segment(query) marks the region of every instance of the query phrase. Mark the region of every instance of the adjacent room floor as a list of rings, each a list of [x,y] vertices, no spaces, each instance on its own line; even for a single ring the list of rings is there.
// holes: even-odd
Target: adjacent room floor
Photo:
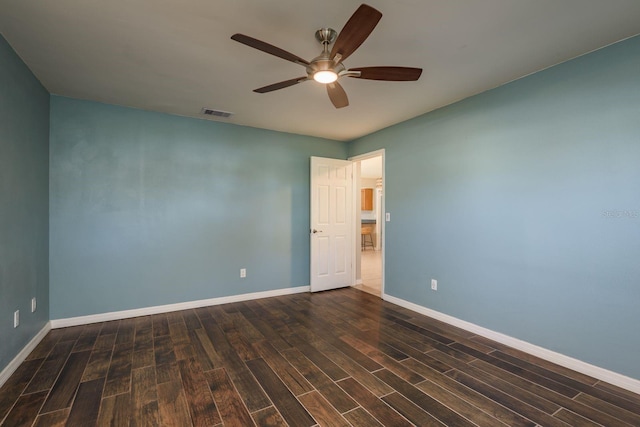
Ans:
[[[243,426],[255,425],[308,426],[406,426],[412,425],[457,426],[640,426],[640,396],[410,311],[355,289],[348,288],[315,294],[305,293],[55,330],[52,330],[0,390],[0,419],[4,426],[112,425]]]
[[[363,250],[361,253],[361,274],[362,284],[356,285],[356,288],[377,296],[382,296],[382,251],[370,250]]]

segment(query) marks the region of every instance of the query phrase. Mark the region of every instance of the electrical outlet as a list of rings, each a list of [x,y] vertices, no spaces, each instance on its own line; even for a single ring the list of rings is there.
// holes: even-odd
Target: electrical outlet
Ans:
[[[19,325],[19,310],[16,310],[14,313],[14,328],[17,328]]]
[[[246,268],[242,268],[241,270],[240,268],[240,278],[246,278]]]
[[[31,300],[31,311],[32,313],[36,311],[37,305],[36,297],[33,297]]]
[[[431,279],[431,288],[432,290],[437,291],[437,280],[435,279]]]

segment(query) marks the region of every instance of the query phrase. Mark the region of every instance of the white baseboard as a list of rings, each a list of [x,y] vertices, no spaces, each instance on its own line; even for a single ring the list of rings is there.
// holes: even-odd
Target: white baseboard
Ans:
[[[0,387],[2,387],[9,378],[24,361],[51,329],[51,322],[47,322],[44,326],[29,342],[0,373]]]
[[[433,318],[477,334],[559,365],[636,393],[640,394],[640,380],[635,379],[579,360],[547,349],[480,326],[454,317],[428,308],[384,293],[383,299],[390,302],[416,312]]]
[[[183,310],[243,301],[279,296],[298,293],[309,292],[310,286],[299,286],[301,287],[287,288],[222,297],[149,307],[90,315],[69,318],[55,319],[51,320],[51,328],[55,329],[60,328],[129,318]]]

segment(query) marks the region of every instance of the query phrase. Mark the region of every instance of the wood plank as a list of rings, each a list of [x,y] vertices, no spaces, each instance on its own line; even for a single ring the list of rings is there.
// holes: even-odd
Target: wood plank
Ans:
[[[563,376],[585,384],[585,385],[592,386],[599,382],[598,380],[592,377],[553,363],[535,356],[513,348],[500,343],[493,342],[491,346],[497,347],[498,351],[490,353],[493,357],[501,358],[508,361],[520,360],[528,364],[535,365]],[[492,342],[489,339],[479,336],[473,338],[474,341],[487,342]],[[515,358],[515,359],[504,359],[505,356],[509,356]]]
[[[551,401],[546,398],[529,391],[527,381],[519,381],[517,376],[510,377],[507,375],[502,375],[500,370],[490,373],[476,367],[473,363],[465,365],[456,368],[478,380],[491,385],[492,387],[526,403],[548,414],[552,414],[560,409],[560,405]],[[509,380],[514,378],[514,382]]]
[[[169,335],[169,326],[167,316],[167,314],[156,314],[151,316],[152,318],[153,337],[156,338],[162,336]]]
[[[130,393],[125,393],[117,395],[106,397],[102,401],[97,425],[102,426],[125,427],[129,426],[131,414],[131,397]]]
[[[93,349],[94,351],[99,350],[109,350],[113,349],[115,342],[116,336],[116,332],[111,334],[103,334],[99,335],[94,345]]]
[[[152,330],[152,318],[151,314],[146,316],[136,317],[135,320],[135,325],[136,335],[138,331],[147,330]]]
[[[382,424],[386,426],[393,426],[397,427],[413,425],[384,402],[379,399],[358,382],[352,378],[348,378],[338,382],[338,385],[348,394],[353,398],[365,409],[377,419]]]
[[[360,383],[377,396],[380,397],[393,391],[391,387],[390,387],[366,369],[327,343],[322,341],[314,342],[314,347],[315,347],[322,351],[322,354],[332,361],[339,365],[348,375]]]
[[[508,372],[502,370],[492,365],[480,360],[476,360],[471,364],[492,374],[501,378],[506,379],[510,382],[530,391],[543,398],[567,409],[572,412],[592,420],[603,425],[614,425],[620,422],[617,419],[588,405],[583,404],[575,400],[554,392],[536,384],[527,381]]]
[[[192,347],[194,355],[198,361],[204,371],[212,370],[216,367],[209,357],[206,350],[203,345],[197,334],[198,330],[202,331],[202,328],[198,329],[188,330],[189,338],[189,345]]]
[[[118,346],[126,344],[133,344],[135,336],[135,319],[131,318],[127,319],[121,320],[116,336],[115,345]]]
[[[346,372],[329,358],[316,348],[305,341],[295,334],[287,338],[288,343],[289,342],[299,350],[310,360],[314,363],[328,376],[334,381],[346,378],[349,376]]]
[[[630,411],[621,407],[599,399],[589,394],[582,393],[574,399],[574,400],[596,409],[613,417],[631,425],[640,426],[640,409],[637,411]],[[633,403],[629,402],[630,406]]]
[[[473,389],[488,397],[498,403],[539,424],[552,427],[556,427],[567,426],[562,421],[558,420],[526,403],[514,398],[509,395],[494,388],[487,384],[459,371],[455,370],[446,374],[459,382]]]
[[[234,330],[226,333],[227,340],[237,353],[241,360],[245,361],[254,359],[260,357],[259,355],[253,347],[250,341],[242,334],[238,330]]]
[[[102,328],[102,324],[98,323],[86,326],[77,340],[72,351],[76,352],[81,351],[92,350],[95,343]]]
[[[84,371],[90,357],[90,351],[71,353],[67,361],[53,387],[43,407],[42,412],[49,412],[69,407],[71,405]]]
[[[349,421],[352,426],[357,427],[384,427],[382,424],[361,407],[355,409],[344,414],[344,417]]]
[[[176,362],[176,356],[174,350],[174,346],[169,335],[163,335],[154,338],[154,348],[155,364],[160,365],[172,363]]]
[[[395,390],[411,401],[419,407],[422,408],[446,425],[473,427],[473,423],[412,385],[388,370],[384,369],[375,373],[380,378],[388,384]]]
[[[471,355],[477,358],[521,377],[548,388],[556,392],[571,398],[575,397],[579,391],[566,385],[561,382],[556,381],[548,377],[505,361],[497,358],[492,355],[485,354],[469,347],[457,343],[450,346],[460,351]],[[433,351],[433,356],[437,358],[437,353]]]
[[[324,396],[341,414],[355,408],[359,405],[339,387],[323,372],[296,348],[291,348],[282,352],[283,356]]]
[[[120,320],[115,320],[113,321],[103,322],[102,324],[102,328],[100,332],[100,335],[109,335],[113,334],[113,335],[117,334],[118,328],[119,328]]]
[[[28,361],[38,359],[42,359],[46,358],[58,342],[61,336],[60,330],[50,330],[45,336],[38,344],[34,350],[29,354],[25,360]]]
[[[42,364],[45,359],[30,359],[22,363],[0,388],[0,422],[10,410],[18,399]]]
[[[171,340],[174,345],[188,344],[190,340],[189,335],[187,328],[185,324],[181,317],[179,322],[171,323],[169,324],[169,328]]]
[[[224,368],[220,368],[205,373],[206,378],[223,423],[227,427],[242,427],[254,425],[252,418]]]
[[[415,324],[411,322],[400,319],[396,319],[396,323],[406,328],[407,329],[412,330],[424,336],[432,339],[445,345],[453,344],[455,341],[440,334],[431,331]]]
[[[567,410],[563,408],[557,412],[554,416],[555,417],[571,426],[590,427],[601,427],[602,425],[589,420],[579,415]]]
[[[302,404],[311,415],[317,421],[319,425],[329,427],[349,427],[350,425],[331,404],[316,391],[313,391],[298,397],[298,398]]]
[[[402,363],[418,372],[422,372],[424,376],[429,378],[433,383],[452,393],[505,424],[514,427],[533,427],[535,423],[508,409],[478,392],[465,386],[446,375],[439,373],[428,367],[413,359],[408,359]],[[415,385],[420,389],[426,382]],[[433,374],[429,376],[429,371]]]
[[[254,376],[245,363],[242,362],[233,349],[230,348],[221,352],[221,356],[223,361],[222,365],[226,368],[228,373],[249,411],[252,412],[265,408],[272,405],[271,400],[267,396]]]
[[[101,402],[103,389],[105,382],[105,378],[99,378],[91,381],[80,383],[71,411],[68,418],[66,425],[70,427],[83,427],[95,424],[98,418],[99,410]]]
[[[203,326],[209,339],[212,344],[215,351],[219,354],[223,352],[231,349],[231,347],[223,332],[213,318],[209,318],[205,319],[202,319]]]
[[[292,347],[271,327],[270,323],[263,320],[270,317],[267,311],[263,309],[261,305],[255,301],[247,301],[242,303],[246,307],[246,311],[250,311],[253,315],[249,315],[248,313],[244,314],[246,319],[260,332],[262,336],[270,342],[278,351]]]
[[[165,314],[168,321],[169,325],[173,323],[183,323],[183,319],[180,311],[173,311],[165,313]]]
[[[215,425],[221,422],[220,418],[208,384],[201,367],[195,359],[192,358],[188,360],[179,360],[178,364],[187,401],[194,427]]]
[[[194,331],[198,341],[206,354],[207,358],[210,362],[212,368],[214,369],[223,366],[223,360],[217,352],[214,347],[209,337],[204,329],[199,329]]]
[[[27,394],[20,397],[6,417],[2,425],[7,426],[23,426],[27,427],[33,424],[44,401],[47,396],[48,391],[36,392],[38,393]]]
[[[145,426],[155,426],[159,425],[159,418],[155,371],[153,367],[146,367],[132,370],[131,405],[130,427]]]
[[[65,427],[67,418],[68,418],[70,412],[70,408],[64,409],[39,415],[35,422],[34,427]]]
[[[24,393],[32,393],[50,389],[53,385],[64,365],[74,345],[74,341],[67,341],[63,342],[59,342],[51,351],[36,373]]]
[[[231,319],[232,318],[238,332],[242,334],[250,343],[254,343],[266,339],[248,320],[243,313],[247,311],[243,305],[237,304],[239,311],[235,313],[231,314]]]
[[[189,360],[191,358],[196,358],[196,354],[193,347],[190,343],[188,344],[182,344],[174,345],[174,350],[176,357],[177,361],[185,360]]]
[[[496,418],[484,412],[479,408],[469,403],[462,398],[428,380],[416,385],[416,387],[428,395],[467,419],[471,420],[480,427],[489,427],[506,426],[507,424],[503,423]]]
[[[263,358],[295,396],[314,390],[313,386],[267,341],[262,341],[253,344]]]
[[[403,365],[395,359],[380,351],[376,348],[356,338],[346,335],[341,338],[346,342],[366,355],[378,363],[410,383],[415,384],[424,380],[425,378]]]
[[[133,348],[133,342],[115,347],[107,375],[107,379],[104,391],[104,395],[107,396],[119,394],[130,391]]]
[[[299,402],[270,368],[263,359],[255,359],[250,361],[246,362],[248,367],[262,386],[266,393],[270,396],[273,403],[287,423],[294,426],[314,426],[316,422],[307,411]]]
[[[75,326],[64,328],[62,331],[62,336],[60,337],[60,341],[76,341],[80,336],[86,327],[86,325],[81,325],[79,326]]]
[[[193,309],[188,309],[190,310],[185,310],[180,312],[183,318],[184,323],[189,331],[202,328],[202,325],[196,313]]]
[[[630,391],[614,385],[600,381],[594,387],[600,389],[618,397],[635,403],[636,405],[640,405],[640,394],[637,394]]]
[[[253,413],[252,412],[252,416],[254,420],[256,425],[262,427],[289,427],[289,426],[282,417],[276,409],[272,406],[269,407]]]
[[[148,366],[153,366],[155,358],[153,349],[151,347],[150,349],[146,349],[134,351],[132,357],[132,369],[136,369]]]
[[[398,393],[394,392],[382,398],[382,400],[415,425],[423,426],[444,427],[445,425],[416,405],[405,397]]]
[[[177,362],[174,362],[155,366],[156,374],[156,380],[157,384],[161,384],[166,382],[175,381],[181,381],[181,378],[179,368]]]
[[[187,427],[193,425],[189,411],[188,404],[180,381],[170,381],[157,385],[158,401],[158,408],[162,427],[163,426]]]
[[[144,329],[136,329],[135,333],[134,344],[134,351],[153,350],[153,330],[150,328],[146,328]]]
[[[430,346],[422,346],[418,343],[412,340],[404,339],[397,339],[397,337],[384,333],[382,335],[386,343],[400,350],[408,356],[440,372],[445,372],[452,368],[452,367],[424,353],[428,351],[434,349]]]

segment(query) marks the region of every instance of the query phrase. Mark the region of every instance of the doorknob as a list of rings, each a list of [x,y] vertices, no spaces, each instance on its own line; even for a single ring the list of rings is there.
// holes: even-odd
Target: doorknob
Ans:
[[[312,232],[314,234],[323,232],[320,230],[313,229]]]

